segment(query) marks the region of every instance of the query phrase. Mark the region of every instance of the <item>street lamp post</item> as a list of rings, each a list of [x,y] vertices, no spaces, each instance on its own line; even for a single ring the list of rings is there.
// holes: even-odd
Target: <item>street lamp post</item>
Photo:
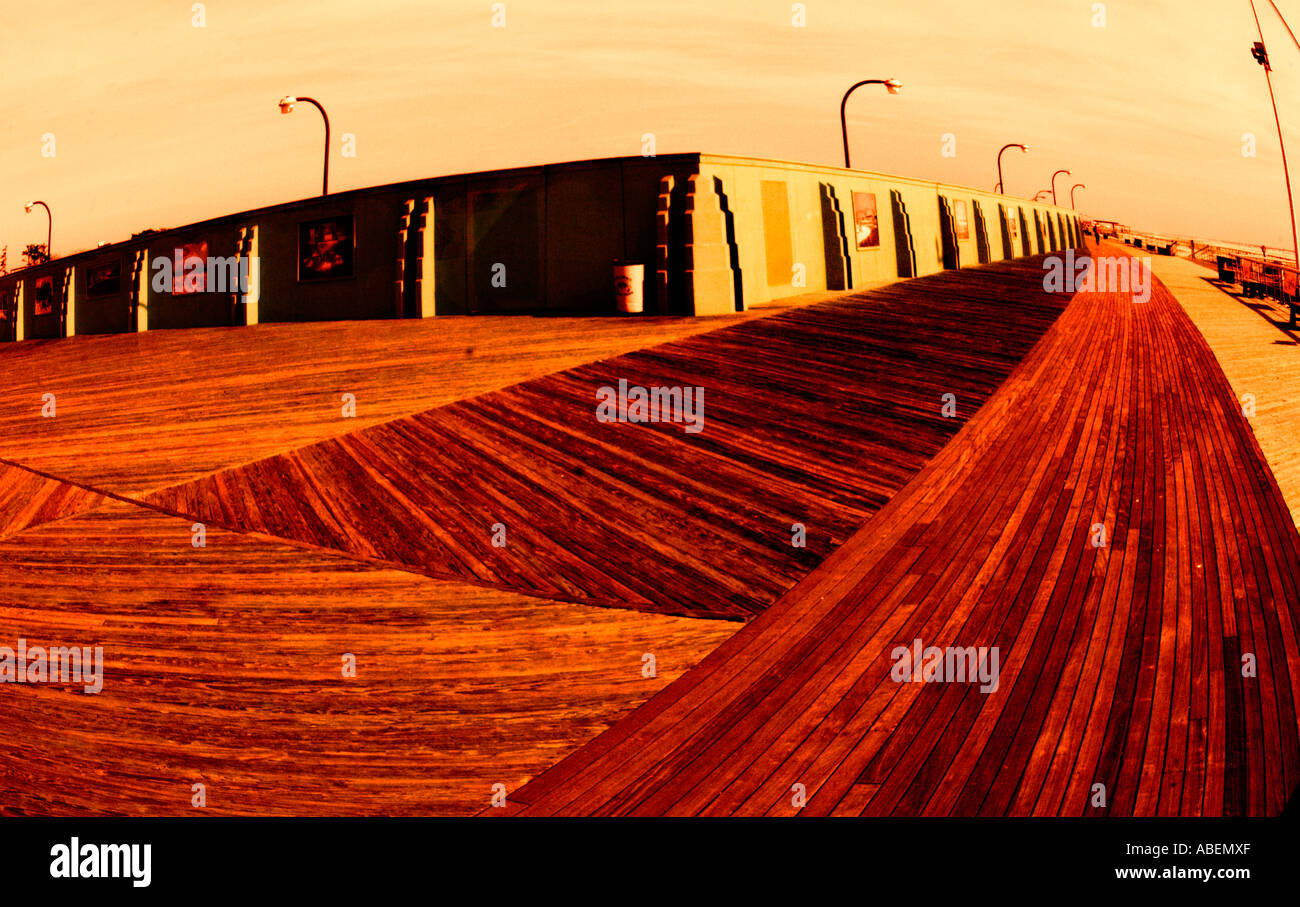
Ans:
[[[1051,194],[1051,190],[1045,189],[1039,191],[1034,197],[1034,201],[1044,200],[1044,196]]]
[[[1255,19],[1260,40],[1253,45],[1252,54],[1255,59],[1264,69],[1279,136],[1281,151],[1293,237],[1293,256],[1298,267],[1300,264],[1300,237],[1297,233],[1295,212],[1283,135],[1270,76],[1271,68],[1258,17],[1253,0],[1251,0],[1252,13]]]
[[[282,114],[286,115],[291,113],[296,103],[301,102],[312,104],[319,110],[324,120],[325,136],[325,146],[323,174],[322,195],[328,195],[328,179],[330,139],[330,123],[325,110],[321,104],[313,98],[305,97],[286,96],[280,100],[279,107]]]
[[[47,261],[52,259],[52,213],[48,205],[44,201],[37,200],[24,205],[25,213],[31,213],[34,206],[39,205],[44,208],[47,214],[47,242],[45,248]]]
[[[998,182],[996,191],[1000,194],[1005,194],[1004,191],[1002,171],[1002,154],[1007,150],[1013,147],[1019,148],[1023,153],[1027,153],[1027,145],[1016,143],[1009,143],[1000,150],[997,157],[998,177]]]
[[[1061,174],[1071,175],[1069,170],[1062,169],[1055,172],[1052,177],[1051,184],[1051,192],[1054,206],[1058,204],[1057,200],[1057,196],[1055,188],[1055,178]]]
[[[1073,210],[1077,210],[1075,202],[1074,192],[1079,188],[1087,188],[1085,184],[1076,184],[1070,189],[1071,209]]]
[[[873,79],[860,81],[849,88],[843,97],[841,104],[841,121],[845,168],[851,168],[849,147],[847,135],[846,106],[850,95],[859,87],[870,84],[879,84],[884,85],[889,94],[897,94],[901,88],[901,83],[894,79]]]

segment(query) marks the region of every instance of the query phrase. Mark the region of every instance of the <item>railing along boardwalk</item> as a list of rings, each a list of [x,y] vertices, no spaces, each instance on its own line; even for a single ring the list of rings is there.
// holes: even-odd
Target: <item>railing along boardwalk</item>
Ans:
[[[850,536],[952,438],[964,421],[993,393],[1064,308],[1066,298],[1044,292],[1038,258],[931,276],[794,309],[595,362],[356,432],[148,495],[149,505],[234,530],[261,533],[437,576],[566,601],[704,617],[747,619],[760,612]],[[686,432],[683,424],[601,422],[596,419],[597,390],[630,385],[703,389],[702,431]],[[794,546],[796,523],[804,528],[806,545]]]
[[[1300,780],[1300,542],[1276,483],[1215,357],[1175,300],[1159,284],[1145,305],[1118,293],[1079,293],[1037,346],[955,438],[859,531],[790,591],[687,674],[604,734],[516,792],[493,815],[1277,815]],[[985,694],[973,683],[899,682],[891,679],[892,651],[919,638],[925,645],[998,647],[999,687]],[[1252,656],[1258,673],[1243,677],[1243,657]]]
[[[1213,350],[1239,401],[1250,408],[1247,417],[1290,509],[1293,522],[1300,524],[1300,329],[1287,327],[1291,316],[1286,305],[1275,300],[1242,296],[1241,287],[1217,281],[1215,274],[1185,259],[1158,257],[1151,260],[1151,268],[1179,302]]]

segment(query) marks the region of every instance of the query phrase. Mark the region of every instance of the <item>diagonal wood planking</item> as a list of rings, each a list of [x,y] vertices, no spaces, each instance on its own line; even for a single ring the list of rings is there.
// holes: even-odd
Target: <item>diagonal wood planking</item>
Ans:
[[[735,625],[542,601],[506,592],[446,583],[216,530],[208,530],[205,549],[192,547],[190,523],[130,504],[116,502],[0,542],[0,646],[103,646],[103,691],[88,695],[76,683],[0,684],[0,717],[6,737],[0,764],[0,815],[465,815],[483,808],[498,783],[514,788],[596,734],[680,674],[732,633]],[[342,678],[342,654],[356,655],[357,678]],[[206,784],[206,808],[191,806],[195,782]],[[646,653],[656,656],[657,677],[643,676]]]
[[[278,324],[80,337],[0,345],[0,457],[41,472],[127,496],[180,482],[317,441],[599,358],[769,314],[767,310],[714,318],[605,318],[444,317],[420,320]],[[342,394],[355,396],[355,418],[343,416]],[[53,395],[54,417],[42,417],[47,394]]]
[[[0,540],[31,527],[93,509],[105,501],[105,496],[92,490],[37,474],[22,468],[0,462]]]
[[[593,742],[510,796],[510,815],[1277,815],[1300,781],[1300,544],[1279,488],[1212,352],[1174,299],[1159,284],[1149,303],[1135,305],[1126,294],[1080,294],[1032,353],[960,434],[859,532],[784,597],[670,687]],[[999,648],[998,689],[984,693],[968,682],[901,683],[892,678],[895,650],[918,639],[925,645]],[[1095,545],[1097,523],[1106,527],[1107,545]],[[1257,675],[1243,671],[1244,656],[1255,658]]]
[[[698,616],[746,619],[763,610],[853,533],[932,457],[996,388],[1058,316],[1066,300],[1045,292],[1037,259],[921,279],[805,307],[570,369],[153,493],[143,499],[155,507],[228,528],[268,534],[426,573],[563,600]],[[703,432],[687,433],[680,424],[602,423],[595,418],[596,390],[624,379],[632,385],[704,388]],[[806,547],[792,546],[796,522],[806,528]],[[494,546],[492,526],[505,526],[505,547]],[[942,412],[946,394],[954,395],[955,418]]]
[[[683,679],[516,794],[508,812],[782,813],[792,777],[808,784],[811,814],[1083,814],[1090,782],[1104,779],[1116,814],[1277,812],[1297,773],[1296,539],[1270,473],[1203,341],[1163,292],[1145,309],[1081,298],[959,438],[807,580]],[[555,735],[608,703],[609,667],[628,658],[581,643],[594,657],[585,693],[570,687],[551,711],[544,704],[552,680],[519,653],[555,655],[557,672],[573,658],[554,649],[600,617],[666,618],[545,603],[474,586],[434,582],[218,531],[209,536],[240,551],[207,571],[169,547],[189,524],[117,504],[0,542],[0,565],[31,603],[0,610],[15,632],[105,629],[152,670],[122,673],[131,703],[118,703],[131,736],[51,687],[15,687],[22,733],[51,747],[49,759],[34,744],[0,773],[0,812],[175,812],[170,771],[198,765],[234,796],[216,810],[301,813],[333,796],[325,813],[477,810],[488,777],[519,782],[597,729]],[[307,652],[324,661],[348,632],[389,646],[404,659],[412,647],[409,615],[387,598],[404,584],[447,591],[418,606],[452,631],[477,618],[535,621],[483,663],[483,637],[452,640],[466,667],[449,697],[515,682],[536,697],[513,713],[502,699],[485,698],[490,717],[456,703],[464,727],[437,753],[390,733],[383,756],[358,741],[396,716],[424,715],[408,691],[367,692],[386,719],[324,705],[302,690],[318,678],[283,668]],[[560,385],[539,396],[527,385],[466,402],[462,421],[438,438],[465,461],[536,437],[565,454],[569,441],[546,431],[574,431],[565,399],[613,376],[603,363],[552,379]],[[608,493],[586,498],[591,515],[619,525],[610,500],[641,508],[681,473],[642,448],[680,452],[685,435],[625,424],[638,435],[635,455],[597,437],[561,470],[518,469],[523,487],[574,512],[583,496],[555,496],[551,487],[603,465]],[[883,684],[889,647],[916,635],[957,639],[968,631],[1005,641],[1007,698],[995,705],[964,688]],[[717,469],[783,466],[805,422],[771,426],[762,444],[696,448],[715,468],[681,495],[718,493]],[[835,483],[853,451],[819,471],[805,466],[800,484],[836,504],[889,495],[889,481],[842,489]],[[645,376],[709,374],[709,356],[659,348],[619,364]],[[427,438],[393,438],[394,477],[426,467]],[[232,715],[263,699],[271,733],[249,738]],[[771,337],[718,353],[719,364],[747,356],[761,374]],[[1105,554],[1080,548],[1098,514],[1113,531]],[[525,743],[489,735],[502,721],[549,730]],[[1235,661],[1245,652],[1263,656],[1258,684],[1234,677]],[[683,644],[707,652],[699,628],[728,629],[713,622],[682,621]],[[568,577],[539,557],[529,581],[557,586]],[[321,745],[326,725],[349,728],[347,755]],[[165,726],[177,716],[208,748],[203,755]],[[430,791],[415,793],[417,762],[439,766]],[[238,691],[226,685],[232,665],[249,666],[256,679]],[[597,457],[651,471],[640,487]],[[164,702],[143,720],[137,713],[155,689],[172,684]],[[938,280],[963,306],[981,293],[978,283],[948,287]],[[408,533],[409,510],[392,512],[387,533]],[[75,598],[92,581],[108,594],[89,606]],[[390,425],[408,433],[451,407]],[[356,467],[373,476],[371,451],[357,447]],[[976,320],[972,345],[998,343]],[[911,327],[942,332],[949,325],[931,319]],[[980,381],[980,357],[962,359]],[[323,767],[293,766],[305,752]],[[837,364],[812,362],[840,380]]]

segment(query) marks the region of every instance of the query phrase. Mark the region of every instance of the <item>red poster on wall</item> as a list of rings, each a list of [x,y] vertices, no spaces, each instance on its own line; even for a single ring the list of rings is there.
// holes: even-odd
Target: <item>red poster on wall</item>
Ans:
[[[53,310],[53,276],[38,277],[35,284],[34,307],[34,314],[38,316],[51,314]]]
[[[179,267],[173,269],[173,294],[206,292],[206,274],[208,254],[208,245],[206,241],[182,244]]]
[[[955,200],[953,203],[954,219],[956,232],[958,239],[969,239],[969,228],[967,208],[965,201]]]
[[[856,244],[858,248],[878,247],[880,243],[876,199],[875,193],[852,192],[853,202]]]
[[[352,215],[345,215],[337,217],[302,223],[299,227],[299,256],[298,279],[302,281],[353,276],[355,244]]]

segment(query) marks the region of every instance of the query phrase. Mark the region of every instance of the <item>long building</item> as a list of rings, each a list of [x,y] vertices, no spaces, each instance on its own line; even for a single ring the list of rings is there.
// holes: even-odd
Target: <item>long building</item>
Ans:
[[[808,292],[858,289],[963,266],[1047,252],[1080,244],[1078,217],[1073,210],[952,185],[840,168],[733,156],[694,153],[593,160],[402,182],[296,201],[158,231],[0,276],[0,340],[18,340],[255,323],[425,317],[460,314],[603,314],[615,312],[614,261],[644,264],[645,312],[652,314],[708,315],[735,312]],[[197,260],[203,273],[187,283],[184,272]]]

